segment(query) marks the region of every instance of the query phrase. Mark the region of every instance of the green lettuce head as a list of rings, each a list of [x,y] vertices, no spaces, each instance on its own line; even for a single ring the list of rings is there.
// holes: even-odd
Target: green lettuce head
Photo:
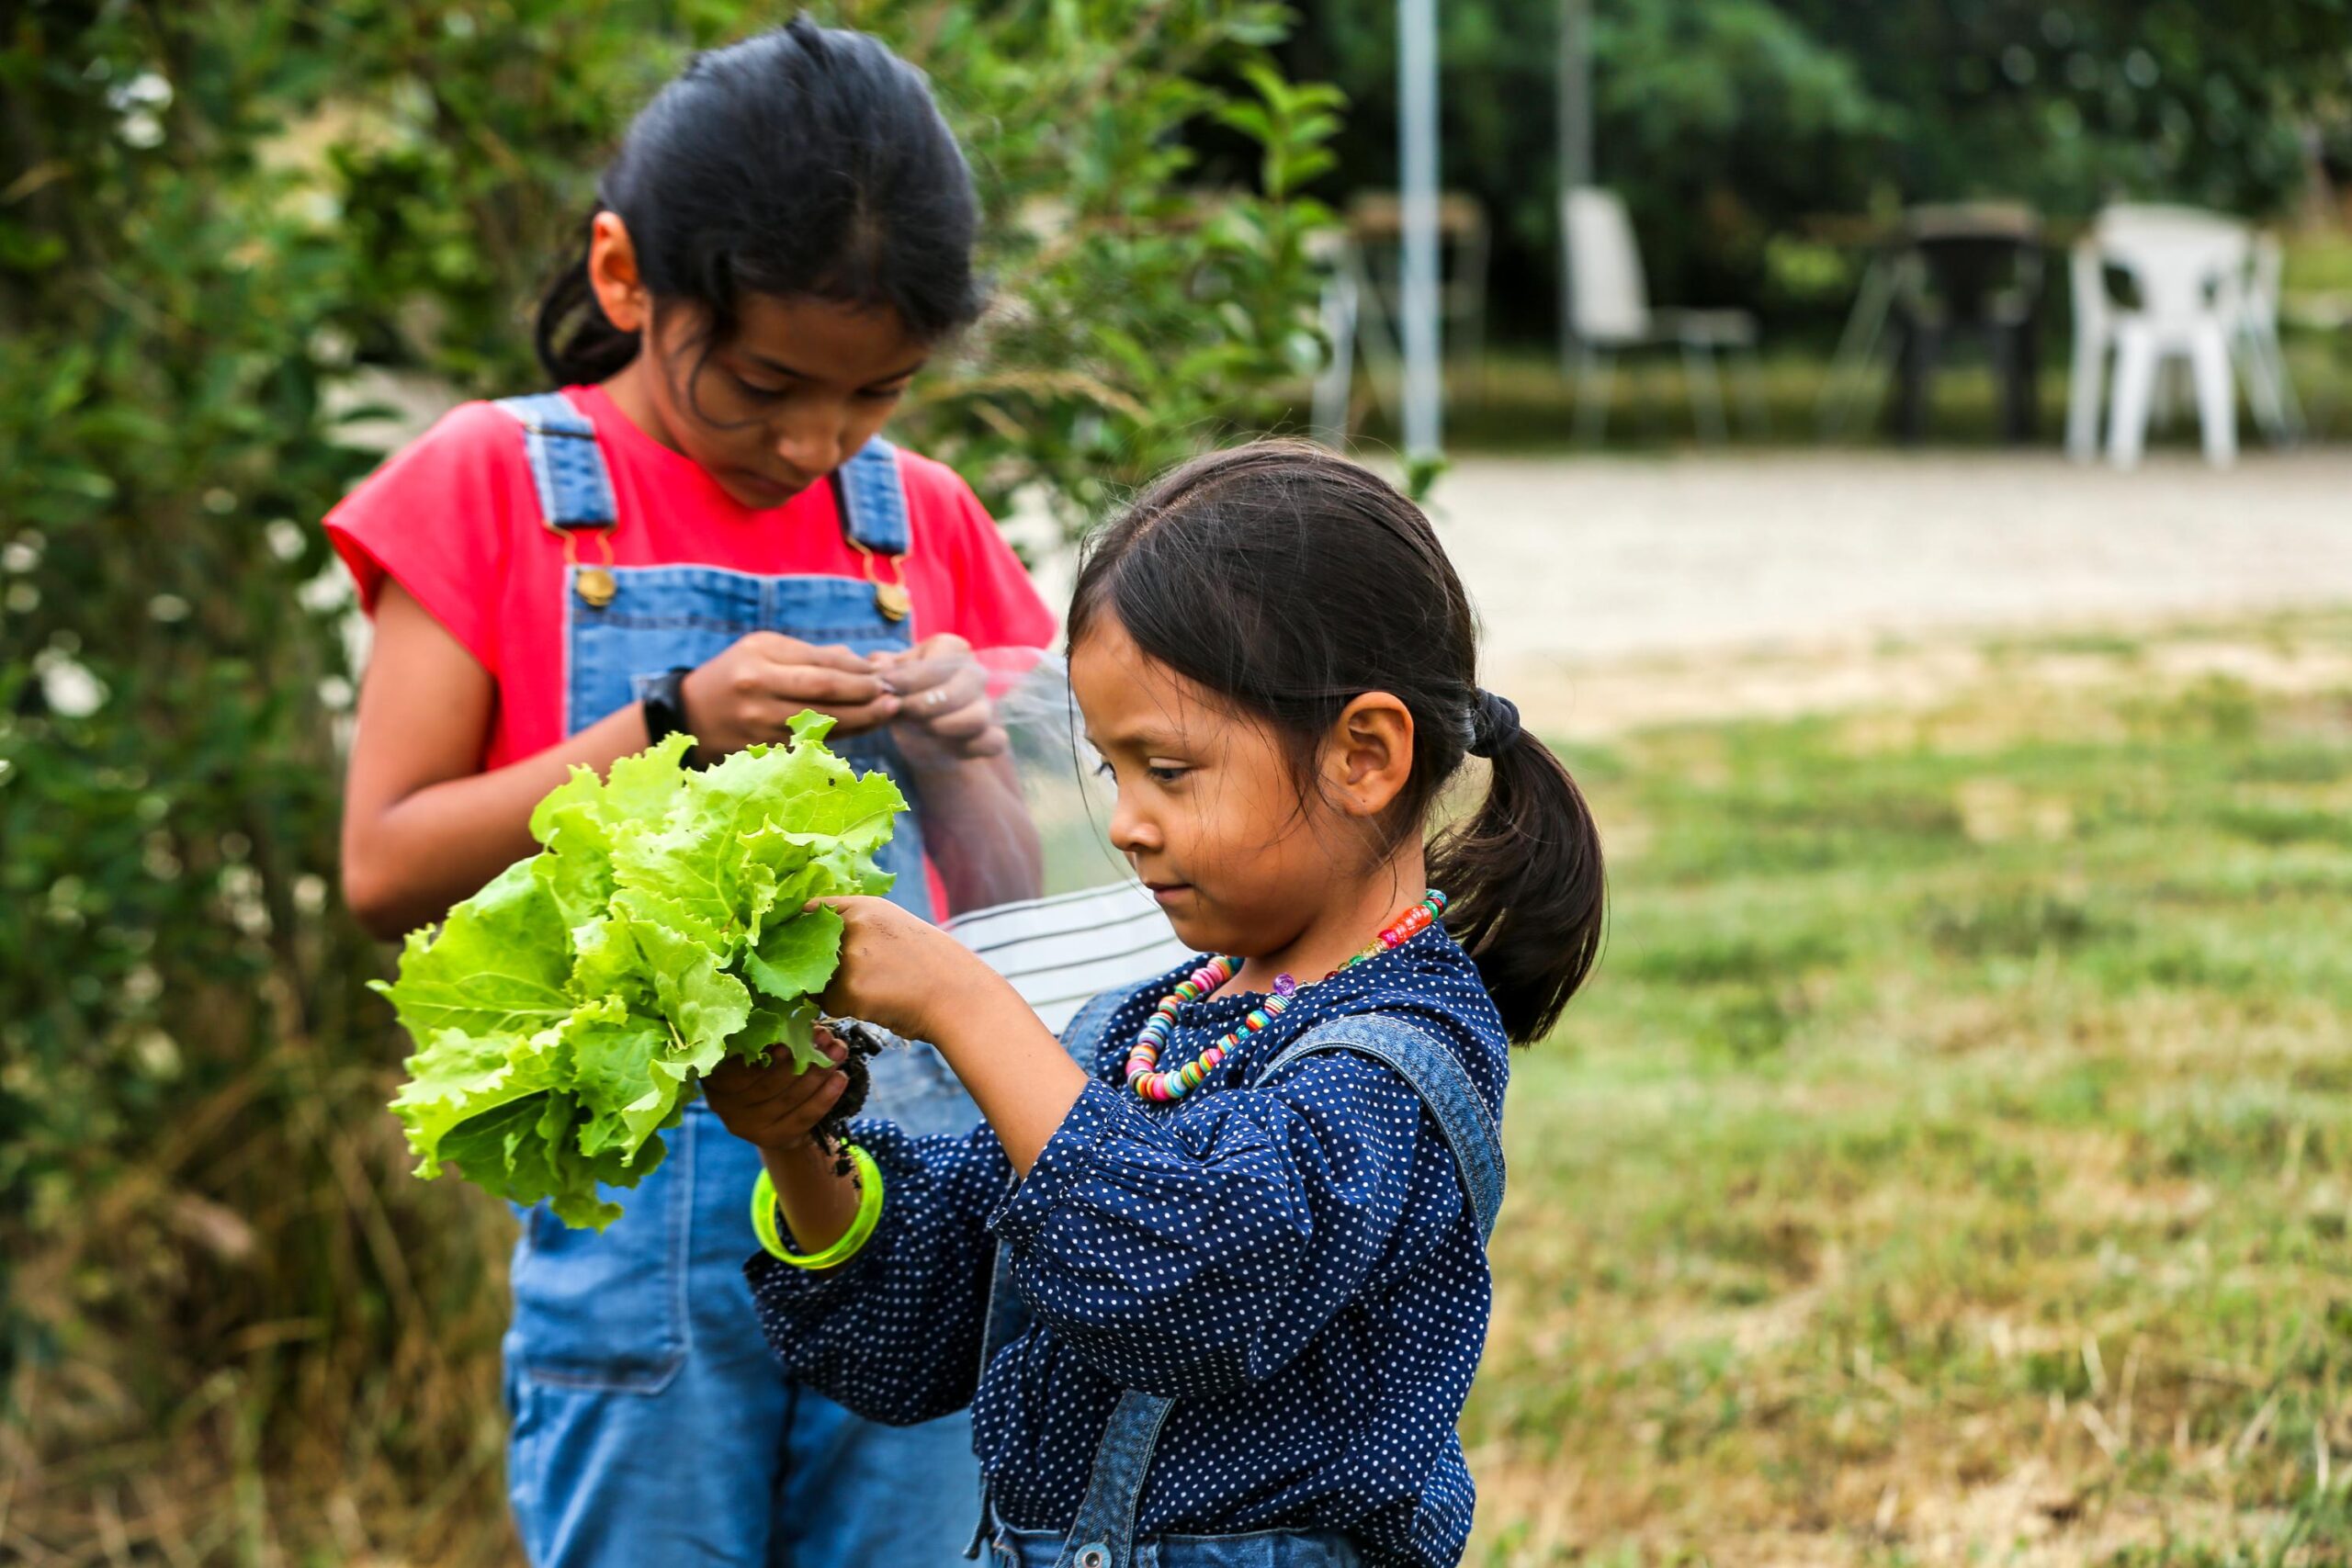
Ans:
[[[468,1179],[515,1202],[547,1201],[565,1224],[602,1229],[621,1213],[596,1186],[632,1187],[663,1157],[660,1130],[675,1125],[698,1077],[730,1055],[762,1062],[781,1046],[803,1067],[821,1062],[812,1042],[819,997],[837,967],[842,922],[831,910],[805,908],[816,897],[887,892],[893,879],[874,863],[906,801],[885,774],[859,774],[823,744],[833,720],[806,712],[792,720],[790,746],[748,748],[699,773],[683,765],[691,739],[680,735],[613,764],[605,779],[581,766],[534,809],[529,829],[543,848],[452,909],[436,931],[408,936],[394,983],[377,982],[417,1046],[392,1105],[426,1179],[454,1162]]]

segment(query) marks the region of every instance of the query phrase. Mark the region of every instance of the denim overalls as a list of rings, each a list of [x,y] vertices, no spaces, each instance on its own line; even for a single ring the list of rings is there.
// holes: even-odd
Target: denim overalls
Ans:
[[[1237,1534],[1136,1537],[1136,1527],[1152,1452],[1175,1400],[1131,1390],[1122,1393],[1107,1424],[1079,1511],[1069,1532],[1012,1529],[995,1518],[983,1491],[981,1524],[967,1554],[977,1557],[985,1545],[992,1568],[1357,1568],[1363,1558],[1349,1539],[1337,1531],[1266,1530]],[[1424,1031],[1392,1018],[1339,1018],[1307,1032],[1279,1052],[1256,1080],[1262,1086],[1310,1054],[1347,1051],[1382,1061],[1402,1076],[1421,1099],[1455,1158],[1465,1193],[1478,1217],[1483,1236],[1491,1235],[1503,1195],[1504,1169],[1498,1133],[1463,1066],[1452,1051]],[[1012,1281],[1009,1252],[1000,1245],[984,1334],[981,1373],[1027,1327],[1028,1314]],[[1090,1003],[1064,1034],[1065,1047],[1091,1073],[1099,1058],[1103,1032],[1125,996],[1112,993]]]
[[[669,1133],[665,1161],[621,1200],[625,1215],[603,1233],[568,1229],[542,1207],[526,1212],[511,1269],[515,1314],[504,1343],[511,1498],[525,1548],[536,1568],[666,1568],[685,1564],[816,1568],[870,1562],[930,1568],[954,1562],[969,1529],[968,1498],[978,1483],[967,1414],[907,1429],[875,1426],[785,1378],[761,1332],[741,1269],[758,1247],[748,1213],[760,1157],[696,1099]],[[673,667],[699,665],[755,629],[868,652],[909,646],[909,625],[880,614],[874,583],[848,577],[756,575],[695,565],[596,568],[572,564],[565,584],[565,731],[571,734],[640,698],[646,683]],[[501,403],[517,421],[548,525],[560,532],[615,525],[615,495],[591,422],[552,392]],[[932,1048],[921,1045],[876,1058],[868,1109],[921,1134],[963,1130],[978,1121],[977,1109]],[[840,470],[835,489],[852,541],[879,555],[903,555],[910,528],[894,449],[877,438]],[[918,827],[910,814],[880,858],[899,876],[891,898],[924,917],[933,915]],[[899,774],[903,762],[885,731],[835,741],[855,766]],[[578,591],[582,573],[609,572],[612,595],[600,607]]]

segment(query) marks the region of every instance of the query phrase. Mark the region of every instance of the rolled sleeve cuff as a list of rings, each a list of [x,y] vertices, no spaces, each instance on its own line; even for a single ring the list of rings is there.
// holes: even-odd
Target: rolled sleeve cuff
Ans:
[[[752,1255],[743,1265],[743,1273],[764,1317],[771,1311],[797,1324],[813,1324],[857,1295],[878,1254],[888,1252],[891,1215],[887,1204],[874,1232],[857,1252],[839,1265],[824,1269],[810,1269],[793,1266],[762,1250]]]
[[[1073,1190],[1094,1172],[1102,1145],[1137,1113],[1114,1089],[1098,1079],[1090,1081],[1028,1172],[989,1218],[989,1228],[1002,1241],[1019,1252],[1034,1243],[1058,1207]]]

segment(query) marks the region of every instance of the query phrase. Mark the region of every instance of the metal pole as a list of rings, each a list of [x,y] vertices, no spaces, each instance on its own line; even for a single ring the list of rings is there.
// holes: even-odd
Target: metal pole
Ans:
[[[1408,457],[1435,457],[1442,453],[1442,400],[1438,181],[1438,46],[1436,0],[1398,0],[1398,40],[1402,212],[1401,321],[1404,354],[1404,436]]]
[[[1560,175],[1562,185],[1572,189],[1592,184],[1593,135],[1590,59],[1590,16],[1589,0],[1562,0],[1557,72],[1557,105]]]
[[[1561,231],[1560,285],[1560,344],[1564,373],[1575,355],[1574,281],[1566,230],[1565,198],[1566,192],[1593,183],[1593,146],[1589,0],[1561,0],[1555,90],[1560,197],[1558,217]]]

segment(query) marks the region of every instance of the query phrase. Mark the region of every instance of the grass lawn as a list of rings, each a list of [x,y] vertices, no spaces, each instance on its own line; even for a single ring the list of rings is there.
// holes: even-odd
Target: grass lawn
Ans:
[[[2219,635],[2264,691],[2182,672],[2181,633],[1988,644],[1981,681],[1909,712],[1650,730],[1571,752],[1612,845],[1615,923],[1602,967],[1555,1040],[1519,1058],[1507,1124],[1512,1186],[1496,1246],[1497,1319],[1464,1429],[1482,1491],[1474,1568],[1578,1564],[2324,1564],[2352,1559],[2352,611]],[[316,1086],[317,1115],[280,1134],[227,1139],[214,1160],[291,1159],[320,1141],[338,1150],[338,1189],[285,1191],[288,1212],[357,1213],[324,1253],[254,1251],[236,1269],[283,1268],[281,1314],[226,1336],[188,1328],[209,1359],[170,1423],[77,1447],[75,1420],[115,1434],[127,1400],[98,1361],[47,1383],[55,1465],[27,1472],[17,1429],[0,1420],[0,1563],[501,1568],[517,1562],[501,1482],[503,1209],[453,1184],[416,1184],[387,1116],[390,1047],[270,1066]],[[137,1201],[167,1201],[182,1156],[166,1150]],[[190,1121],[225,1126],[247,1089],[233,1083]],[[191,1252],[225,1295],[244,1276]],[[263,1236],[297,1233],[266,1206],[250,1222]]]
[[[2352,692],[2274,697],[2215,680],[2165,696],[1992,686],[1930,714],[1669,729],[1571,753],[1613,845],[1614,931],[1600,974],[1555,1041],[1520,1057],[1508,1121],[1512,1187],[1496,1248],[1496,1327],[1464,1428],[1482,1490],[1476,1563],[2253,1563],[2352,1561]],[[2352,621],[2337,616],[2301,634],[2352,647]]]

